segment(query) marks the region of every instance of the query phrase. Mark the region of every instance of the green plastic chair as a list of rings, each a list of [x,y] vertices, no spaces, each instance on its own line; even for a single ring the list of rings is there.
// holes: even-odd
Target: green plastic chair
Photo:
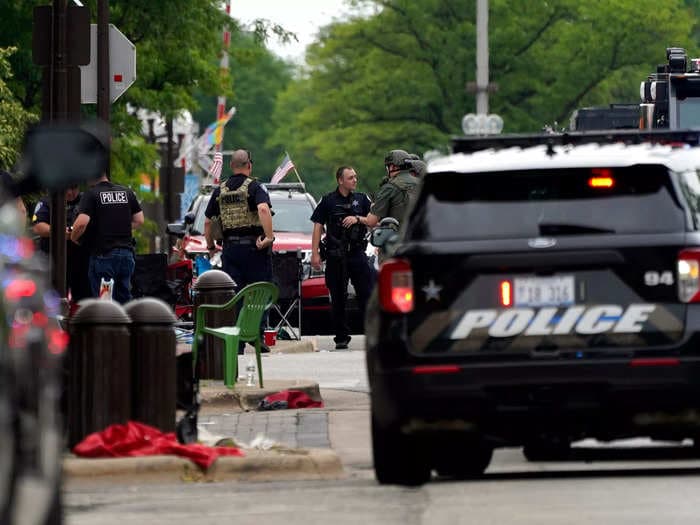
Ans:
[[[236,294],[233,298],[223,305],[204,304],[197,306],[195,326],[192,348],[193,365],[196,366],[197,358],[197,347],[205,334],[211,335],[223,340],[225,345],[224,352],[224,382],[227,387],[233,388],[238,376],[238,351],[239,341],[254,343],[255,349],[260,387],[263,388],[263,378],[261,362],[261,345],[260,326],[263,314],[277,301],[279,290],[277,286],[270,282],[256,282],[245,287]],[[235,325],[212,328],[205,326],[204,315],[206,311],[218,311],[231,309],[242,300]]]

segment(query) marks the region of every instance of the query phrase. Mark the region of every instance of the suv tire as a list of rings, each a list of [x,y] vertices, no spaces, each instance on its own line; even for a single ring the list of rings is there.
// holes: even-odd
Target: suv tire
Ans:
[[[420,440],[413,436],[402,433],[398,424],[386,425],[379,424],[374,416],[372,416],[372,439],[374,468],[377,481],[381,484],[396,484],[410,486],[417,486],[429,482],[431,470],[427,460],[427,451],[420,446]]]
[[[493,447],[485,443],[481,438],[471,439],[463,434],[451,436],[445,440],[437,440],[441,445],[436,447],[436,454],[434,465],[437,472],[440,476],[451,477],[459,479],[472,479],[482,476],[490,463],[493,455]]]

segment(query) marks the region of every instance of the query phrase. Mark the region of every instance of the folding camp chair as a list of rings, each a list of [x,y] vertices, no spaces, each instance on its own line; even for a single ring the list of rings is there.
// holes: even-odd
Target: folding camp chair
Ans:
[[[273,282],[279,287],[279,301],[272,306],[272,310],[278,315],[279,319],[274,329],[278,331],[283,325],[289,328],[292,337],[300,341],[301,336],[301,284],[303,275],[302,254],[300,250],[294,251],[283,251],[273,252],[272,259]],[[297,331],[291,323],[291,317],[296,311],[297,315]]]

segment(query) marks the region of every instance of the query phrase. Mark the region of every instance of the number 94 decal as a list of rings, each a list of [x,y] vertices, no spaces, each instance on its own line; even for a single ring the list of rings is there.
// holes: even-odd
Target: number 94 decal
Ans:
[[[644,281],[645,285],[649,286],[668,285],[674,285],[674,280],[673,273],[670,271],[659,272],[653,271],[649,271],[644,273]]]

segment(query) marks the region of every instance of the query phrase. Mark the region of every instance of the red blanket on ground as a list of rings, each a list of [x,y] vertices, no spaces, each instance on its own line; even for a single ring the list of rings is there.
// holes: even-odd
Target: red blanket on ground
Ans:
[[[78,444],[74,447],[73,451],[77,456],[95,458],[159,455],[176,455],[188,458],[202,468],[207,469],[220,456],[244,456],[243,452],[239,449],[234,447],[211,447],[199,444],[182,445],[177,440],[174,433],[164,433],[153,427],[137,422],[129,422],[124,425],[116,424],[109,426],[105,430],[88,435]]]
[[[260,401],[258,408],[260,410],[290,409],[309,408],[321,408],[324,406],[322,401],[315,401],[303,391],[295,390],[286,390],[273,394],[267,396]]]

